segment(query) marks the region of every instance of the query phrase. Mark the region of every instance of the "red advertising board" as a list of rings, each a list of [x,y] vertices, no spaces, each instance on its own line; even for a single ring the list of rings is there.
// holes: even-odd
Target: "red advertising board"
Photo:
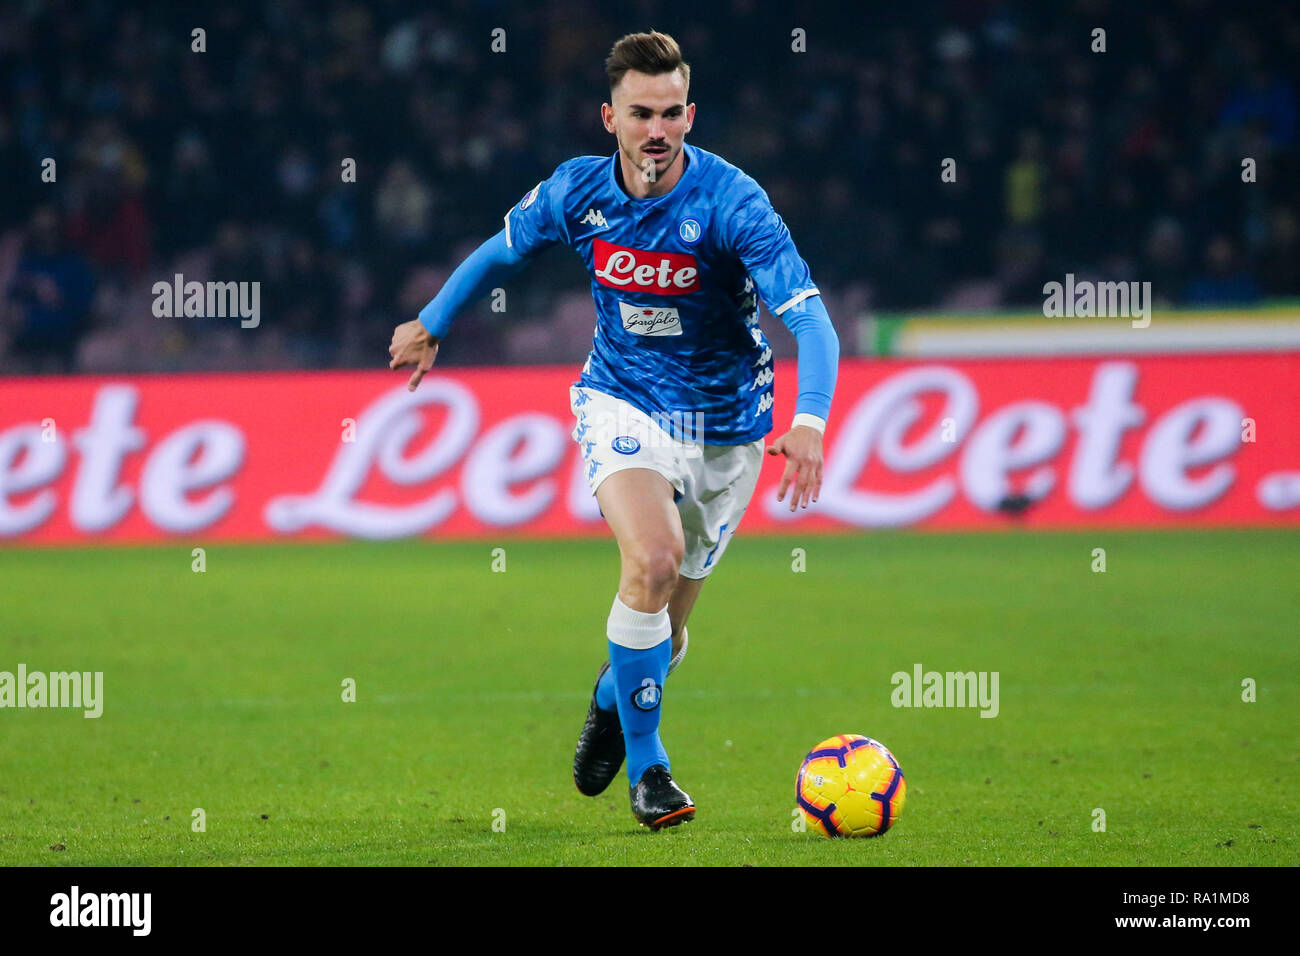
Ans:
[[[405,389],[407,374],[383,371],[0,379],[0,544],[423,537],[557,536],[607,533],[582,473],[567,396],[574,368],[535,367],[434,371],[413,394]],[[895,527],[986,530],[1015,520],[1031,527],[1300,525],[1300,352],[1240,355],[978,360],[943,362],[846,360],[842,365],[828,432],[825,482],[819,503],[794,517],[774,499],[784,459],[767,458],[744,532]],[[793,414],[794,362],[777,363],[775,420],[783,431]],[[1017,494],[1032,504],[1013,520],[997,506]]]

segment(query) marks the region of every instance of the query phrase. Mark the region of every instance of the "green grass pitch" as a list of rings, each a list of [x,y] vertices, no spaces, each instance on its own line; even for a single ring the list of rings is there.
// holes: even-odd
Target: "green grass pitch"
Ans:
[[[1200,531],[738,537],[702,595],[691,623],[691,655],[666,686],[663,733],[675,774],[700,808],[695,822],[654,835],[634,824],[622,775],[601,797],[582,798],[571,783],[572,750],[605,645],[604,622],[617,582],[613,541],[399,542],[207,547],[205,573],[191,571],[191,546],[81,550],[0,550],[0,671],[103,671],[105,708],[97,721],[72,710],[0,709],[0,865],[1294,865],[1300,861],[1300,534],[1287,530]],[[877,737],[895,753],[908,779],[907,803],[898,825],[879,839],[833,841],[793,830],[793,779],[805,751],[835,732]],[[926,670],[999,672],[1000,712],[891,707],[891,675],[920,663]],[[1106,573],[1090,571],[1095,547],[1106,549]],[[792,571],[792,549],[806,549],[806,572]],[[505,547],[506,571],[491,570],[495,546]],[[1255,681],[1255,702],[1242,701],[1244,679]],[[342,700],[346,678],[355,680],[356,702]],[[1094,832],[1095,808],[1105,811],[1105,832]],[[191,828],[196,807],[205,813],[205,831]]]

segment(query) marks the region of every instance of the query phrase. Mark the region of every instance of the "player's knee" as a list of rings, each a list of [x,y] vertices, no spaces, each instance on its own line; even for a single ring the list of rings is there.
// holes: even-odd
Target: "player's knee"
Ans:
[[[670,592],[675,585],[684,554],[684,546],[678,542],[648,549],[642,557],[640,564],[642,578],[647,585],[657,592],[665,591]]]
[[[647,597],[661,598],[666,602],[675,586],[684,554],[684,543],[678,541],[658,544],[639,548],[632,555],[625,555],[624,578],[630,586]]]

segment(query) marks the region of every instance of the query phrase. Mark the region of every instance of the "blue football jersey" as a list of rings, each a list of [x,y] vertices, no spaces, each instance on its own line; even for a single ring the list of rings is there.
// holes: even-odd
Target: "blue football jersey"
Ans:
[[[578,157],[559,165],[551,177],[535,186],[505,216],[506,241],[518,255],[528,257],[558,242],[576,249],[589,272],[596,313],[594,343],[577,383],[628,401],[678,437],[713,444],[743,444],[765,436],[772,428],[773,353],[758,324],[758,296],[778,317],[818,292],[786,226],[757,182],[715,154],[684,143],[686,166],[676,186],[663,196],[637,200],[624,191],[618,155]]]

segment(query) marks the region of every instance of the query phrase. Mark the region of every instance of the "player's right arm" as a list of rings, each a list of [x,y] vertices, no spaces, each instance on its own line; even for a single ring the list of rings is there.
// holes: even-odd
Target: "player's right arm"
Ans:
[[[432,301],[423,308],[416,319],[396,327],[390,347],[390,368],[396,369],[413,363],[416,367],[408,383],[408,390],[414,390],[434,363],[439,344],[458,314],[493,288],[499,287],[523,269],[529,260],[517,254],[507,243],[503,229],[483,244],[459,265]]]
[[[418,318],[396,327],[390,347],[390,368],[395,369],[410,365],[416,366],[408,382],[408,390],[413,391],[433,365],[440,343],[458,315],[490,290],[501,286],[519,273],[538,252],[550,245],[564,240],[551,207],[561,190],[554,185],[561,175],[558,170],[556,175],[539,184],[506,214],[504,228],[477,249],[458,266],[438,293],[420,312]]]

